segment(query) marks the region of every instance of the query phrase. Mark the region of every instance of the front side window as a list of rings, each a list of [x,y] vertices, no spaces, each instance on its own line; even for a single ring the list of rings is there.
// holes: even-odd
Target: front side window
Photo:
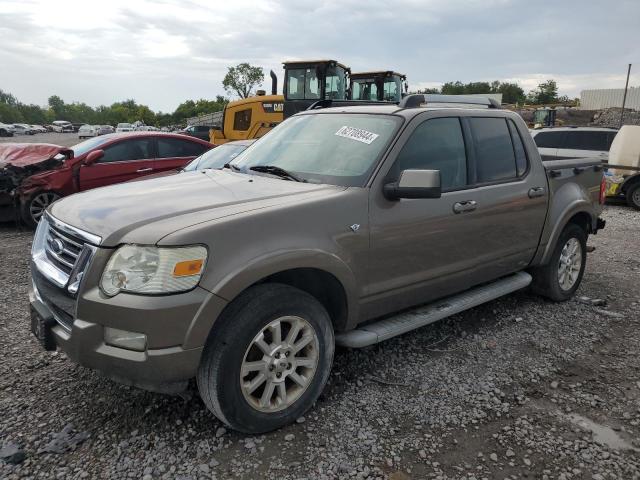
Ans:
[[[200,155],[206,150],[205,146],[195,142],[174,138],[158,138],[158,158],[192,157]]]
[[[109,146],[104,149],[104,156],[98,161],[101,163],[105,163],[126,161],[150,159],[153,158],[152,149],[152,140],[147,138],[142,139],[128,140],[119,142]]]
[[[285,121],[249,149],[239,155],[233,163],[247,173],[253,173],[249,168],[257,166],[275,166],[288,171],[307,182],[347,186],[363,186],[402,122],[400,117],[388,115],[343,114],[320,114],[294,116]]]
[[[248,109],[242,110],[235,113],[234,118],[234,130],[243,131],[248,131],[251,125],[252,109],[250,108]]]
[[[286,71],[287,79],[287,99],[320,99],[320,85],[315,68],[300,68],[298,69],[289,69]]]
[[[390,182],[398,179],[402,171],[411,169],[440,170],[442,190],[450,190],[462,187],[467,184],[467,160],[464,139],[460,121],[457,117],[431,119],[424,122],[415,129],[401,150],[388,176]]]
[[[511,140],[511,136],[505,118],[471,118],[470,121],[475,142],[477,183],[493,182],[517,177],[514,149]]]
[[[401,80],[396,77],[385,79],[384,86],[383,100],[388,101],[401,101],[401,93],[402,89]]]

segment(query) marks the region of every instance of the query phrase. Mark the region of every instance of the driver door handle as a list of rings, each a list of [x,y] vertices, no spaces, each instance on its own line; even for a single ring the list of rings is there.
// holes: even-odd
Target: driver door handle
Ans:
[[[469,212],[474,210],[478,207],[476,201],[470,200],[468,201],[464,201],[455,203],[453,206],[453,210],[455,214]]]
[[[139,169],[135,172],[137,173],[141,173],[153,171],[153,168],[149,167],[150,168],[145,168]]]

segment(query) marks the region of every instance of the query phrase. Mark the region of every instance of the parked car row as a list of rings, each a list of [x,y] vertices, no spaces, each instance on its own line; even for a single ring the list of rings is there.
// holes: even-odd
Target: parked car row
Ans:
[[[0,123],[0,136],[8,137],[16,135],[33,135],[37,133],[45,133],[48,131],[46,127],[41,125],[32,125],[21,123],[8,124]]]
[[[115,133],[115,129],[109,125],[91,125],[85,124],[80,127],[78,131],[78,136],[80,139],[94,137],[111,133]]]

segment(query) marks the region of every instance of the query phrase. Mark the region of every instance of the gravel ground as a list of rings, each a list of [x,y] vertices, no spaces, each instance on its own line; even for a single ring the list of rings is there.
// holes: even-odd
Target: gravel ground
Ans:
[[[47,143],[69,147],[79,143],[85,139],[78,139],[78,133],[65,133],[50,132],[46,133],[42,133],[33,135],[16,135],[12,137],[0,137],[0,143]]]
[[[161,478],[165,479],[256,478],[378,478],[491,479],[495,478],[584,479],[640,479],[640,333],[637,328],[640,318],[640,213],[623,206],[606,207],[607,228],[588,242],[598,250],[590,254],[584,281],[575,300],[557,305],[522,291],[415,332],[363,350],[338,350],[329,384],[316,406],[294,425],[267,435],[249,436],[227,431],[205,408],[193,389],[181,397],[168,397],[118,385],[69,362],[62,353],[43,352],[28,333],[27,266],[31,233],[0,225],[0,349],[4,353],[0,367],[0,446],[17,444],[27,457],[17,465],[0,462],[0,478]]]

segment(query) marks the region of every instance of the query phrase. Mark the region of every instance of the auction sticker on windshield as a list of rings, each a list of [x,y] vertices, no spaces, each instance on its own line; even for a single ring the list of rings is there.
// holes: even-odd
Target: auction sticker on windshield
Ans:
[[[367,144],[371,144],[379,135],[365,130],[353,127],[343,126],[335,133],[335,135],[354,140]]]

